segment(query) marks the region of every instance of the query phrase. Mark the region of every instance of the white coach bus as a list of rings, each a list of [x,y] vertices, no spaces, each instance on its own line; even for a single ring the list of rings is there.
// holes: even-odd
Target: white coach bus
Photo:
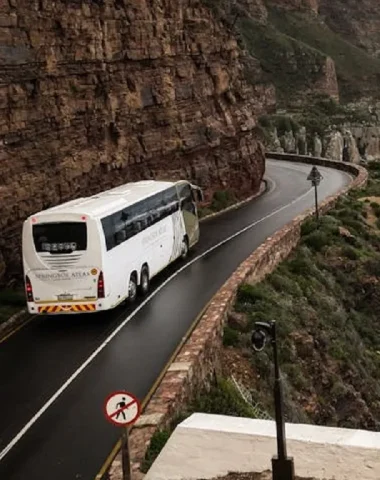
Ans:
[[[150,280],[173,261],[187,256],[189,249],[197,243],[199,238],[199,226],[196,202],[202,199],[201,189],[185,181],[171,182],[142,181],[123,185],[87,198],[80,198],[32,215],[24,222],[22,240],[23,264],[28,311],[32,314],[69,314],[109,310],[126,300],[134,302],[139,292],[144,295],[148,292]]]

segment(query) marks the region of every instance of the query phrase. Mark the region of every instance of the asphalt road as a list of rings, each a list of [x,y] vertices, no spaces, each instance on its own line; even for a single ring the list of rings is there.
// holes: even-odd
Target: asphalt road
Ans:
[[[143,399],[198,313],[245,258],[269,236],[301,212],[313,205],[314,195],[306,178],[311,166],[277,161],[267,161],[267,174],[271,187],[268,193],[239,209],[207,221],[201,225],[201,240],[186,265],[179,263],[171,267],[152,283],[152,297],[134,309],[120,308],[112,312],[96,315],[49,317],[38,317],[0,345],[0,480],[93,480],[119,436],[119,430],[106,421],[102,412],[104,399],[113,391],[125,389]],[[349,175],[331,169],[319,168],[324,178],[319,188],[320,200],[331,194],[350,181]]]

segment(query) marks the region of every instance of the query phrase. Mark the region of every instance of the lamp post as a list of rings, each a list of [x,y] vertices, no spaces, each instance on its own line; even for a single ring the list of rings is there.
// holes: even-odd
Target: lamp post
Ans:
[[[319,220],[319,216],[318,197],[318,193],[317,188],[323,178],[316,166],[313,166],[307,178],[308,181],[311,181],[312,186],[314,186],[315,192],[315,206],[316,218],[318,222]]]
[[[272,480],[294,480],[294,463],[292,457],[287,457],[285,430],[285,424],[283,414],[283,407],[282,388],[278,360],[276,332],[276,322],[272,321],[271,323],[255,322],[255,329],[252,334],[251,341],[254,350],[258,352],[263,350],[269,337],[273,348],[274,370],[275,374],[274,391],[275,412],[276,418],[277,446],[277,456],[272,456]]]

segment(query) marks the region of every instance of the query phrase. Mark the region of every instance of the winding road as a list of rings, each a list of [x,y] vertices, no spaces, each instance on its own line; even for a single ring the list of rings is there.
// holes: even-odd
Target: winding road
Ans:
[[[196,316],[242,261],[269,236],[297,215],[313,205],[314,195],[306,178],[311,165],[268,160],[266,177],[269,181],[269,192],[238,209],[205,221],[201,226],[201,240],[185,265],[180,263],[170,268],[152,283],[152,295],[133,308],[120,308],[112,312],[96,315],[52,317],[38,317],[0,344],[0,480],[93,480],[118,438],[120,431],[105,420],[102,410],[104,400],[110,392],[125,389],[135,393],[142,401]],[[324,179],[319,188],[320,201],[351,181],[350,176],[342,172],[320,167]]]

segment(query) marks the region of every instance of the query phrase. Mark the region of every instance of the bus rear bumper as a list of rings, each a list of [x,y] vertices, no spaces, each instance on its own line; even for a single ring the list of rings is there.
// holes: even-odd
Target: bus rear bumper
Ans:
[[[67,304],[47,304],[41,305],[33,303],[28,303],[28,312],[31,314],[44,315],[52,315],[56,314],[60,315],[65,314],[75,314],[92,313],[104,310],[103,306],[98,305],[94,302],[89,303]]]

